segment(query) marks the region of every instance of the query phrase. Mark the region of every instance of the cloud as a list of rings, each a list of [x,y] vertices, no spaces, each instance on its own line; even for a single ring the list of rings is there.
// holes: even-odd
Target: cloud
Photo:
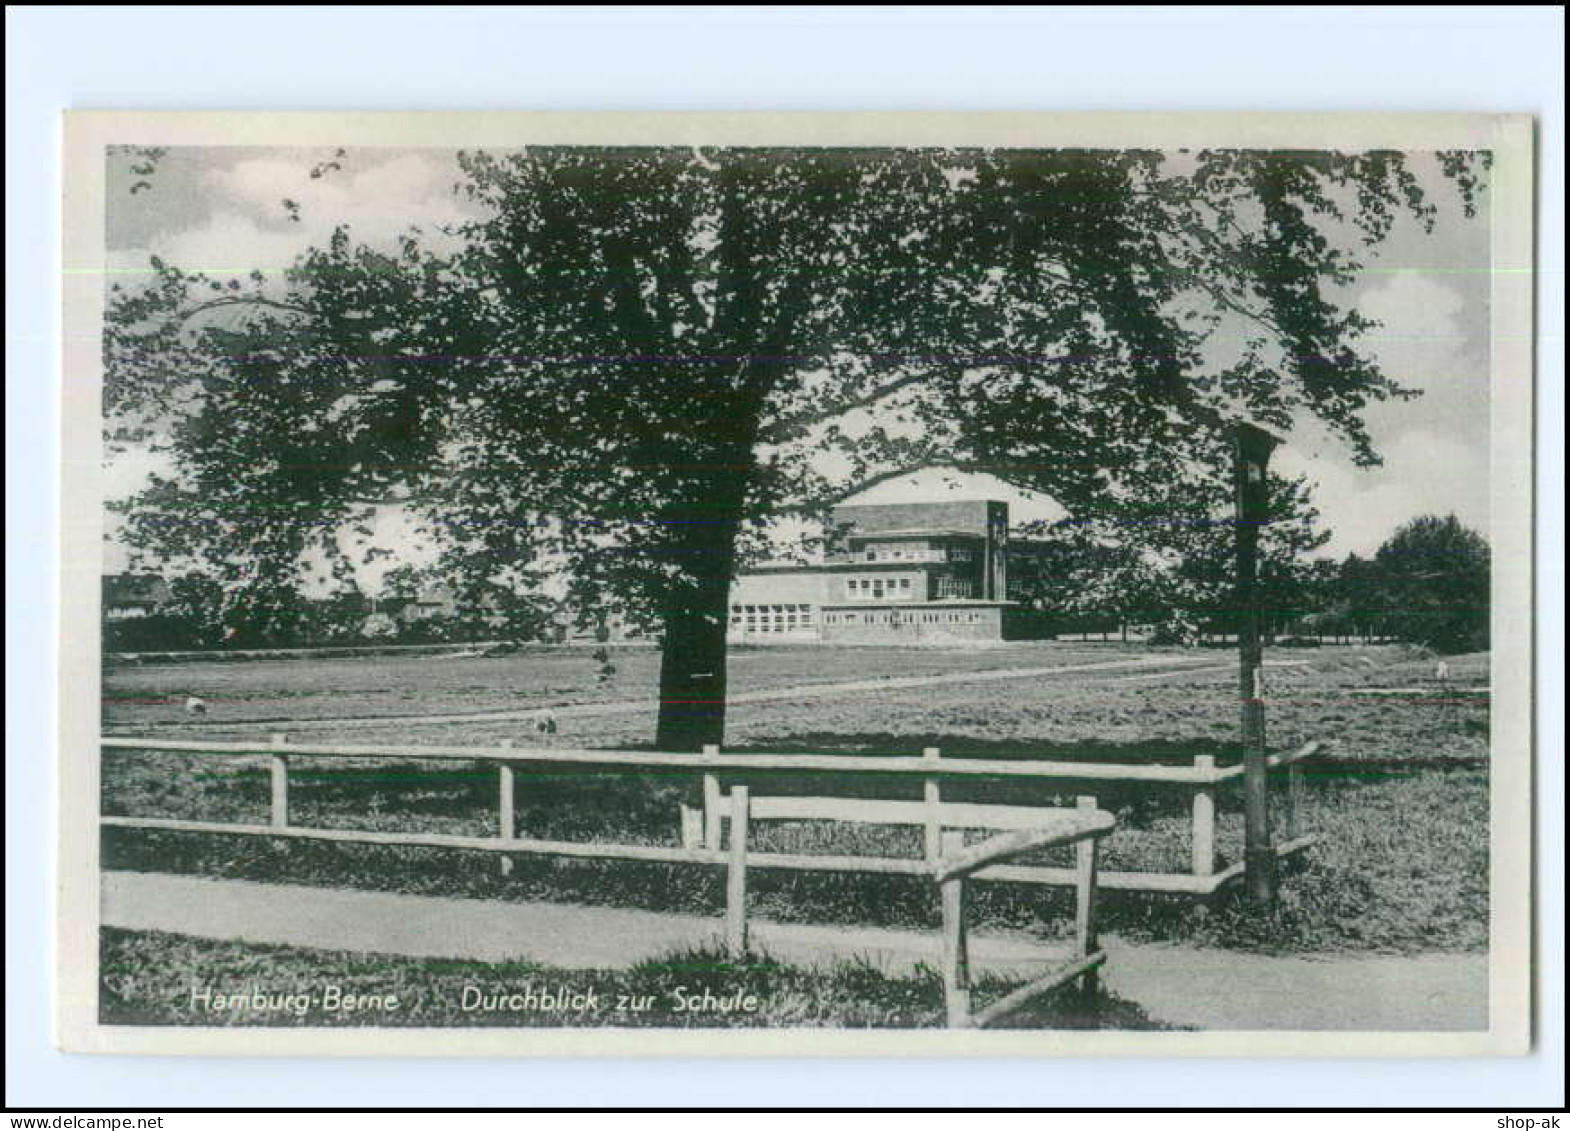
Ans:
[[[323,241],[337,224],[347,224],[359,239],[389,247],[398,235],[414,225],[429,233],[441,225],[461,220],[465,214],[451,188],[459,173],[452,156],[407,153],[363,164],[365,159],[358,150],[354,156],[345,158],[345,167],[312,179],[303,159],[256,158],[211,171],[207,180],[219,198],[293,230],[302,246]],[[288,221],[281,202],[285,197],[299,203],[299,223]]]
[[[1400,272],[1367,291],[1358,302],[1359,311],[1385,324],[1371,336],[1370,349],[1387,375],[1403,385],[1424,392],[1419,401],[1378,405],[1369,411],[1370,426],[1377,431],[1397,432],[1414,423],[1485,443],[1489,382],[1486,310],[1476,310],[1461,287],[1471,288],[1472,282],[1458,284],[1431,274]]]
[[[1317,485],[1314,498],[1333,537],[1323,552],[1339,557],[1351,552],[1370,554],[1401,524],[1424,513],[1455,514],[1466,524],[1487,534],[1489,513],[1490,382],[1486,274],[1459,266],[1451,269],[1405,269],[1374,276],[1355,298],[1357,310],[1383,324],[1367,338],[1366,347],[1388,377],[1423,394],[1415,399],[1372,403],[1363,414],[1375,448],[1385,462],[1378,468],[1360,469],[1350,464],[1345,447],[1316,422],[1303,421],[1275,459],[1274,469],[1288,475],[1307,474]]]
[[[1433,431],[1413,430],[1384,444],[1385,466],[1361,470],[1334,456],[1306,455],[1298,448],[1284,447],[1272,467],[1286,475],[1306,474],[1315,485],[1314,499],[1334,537],[1321,552],[1338,558],[1350,553],[1371,554],[1402,524],[1423,514],[1455,514],[1464,524],[1486,535],[1489,529],[1489,458],[1487,449]]]
[[[309,172],[320,155],[262,156],[207,168],[198,181],[201,223],[167,228],[145,240],[148,246],[110,254],[110,266],[134,277],[153,254],[184,270],[234,277],[258,269],[271,276],[289,265],[309,247],[325,245],[337,225],[348,226],[352,239],[382,250],[394,250],[399,236],[416,226],[428,247],[445,251],[453,245],[438,229],[474,215],[451,190],[459,172],[449,153],[378,155],[357,151],[344,159],[343,168],[313,179]],[[292,220],[283,202],[286,198],[298,204],[298,220]]]

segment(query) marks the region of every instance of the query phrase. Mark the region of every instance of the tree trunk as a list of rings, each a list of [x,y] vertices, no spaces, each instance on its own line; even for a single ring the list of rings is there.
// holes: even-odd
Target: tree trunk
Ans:
[[[728,583],[724,579],[707,586],[682,586],[670,597],[664,617],[664,636],[661,659],[659,712],[655,742],[657,750],[671,752],[697,752],[706,744],[722,744],[726,711]]]
[[[740,495],[732,491],[716,490],[706,501],[681,510],[680,539],[674,555],[681,572],[667,593],[663,621],[659,714],[655,739],[656,749],[668,752],[698,752],[705,744],[722,744],[726,712],[728,603],[740,523]]]

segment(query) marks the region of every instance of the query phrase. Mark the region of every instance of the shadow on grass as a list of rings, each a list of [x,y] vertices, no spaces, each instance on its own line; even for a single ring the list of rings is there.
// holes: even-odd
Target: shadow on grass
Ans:
[[[1239,747],[1210,740],[1158,740],[1129,744],[1090,739],[1072,743],[1024,736],[1002,740],[950,733],[908,733],[876,732],[847,733],[807,731],[768,741],[726,747],[727,753],[839,753],[873,755],[913,755],[928,747],[939,747],[944,757],[965,757],[1023,761],[1036,760],[1125,763],[1145,765],[1190,765],[1195,755],[1213,755],[1221,765],[1239,758]]]

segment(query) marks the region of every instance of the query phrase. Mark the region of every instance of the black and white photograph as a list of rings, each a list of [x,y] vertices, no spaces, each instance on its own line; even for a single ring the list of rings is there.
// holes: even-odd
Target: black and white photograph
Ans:
[[[75,1051],[610,1053],[1471,1055],[1525,1052],[1529,1018],[1532,132],[1526,117],[1471,115],[80,114],[66,125],[66,604],[61,709],[61,1035]]]

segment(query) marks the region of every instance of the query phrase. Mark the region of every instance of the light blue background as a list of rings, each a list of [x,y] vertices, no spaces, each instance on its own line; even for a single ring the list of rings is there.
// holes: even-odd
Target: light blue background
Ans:
[[[1563,474],[1563,14],[1552,8],[1140,9],[502,9],[444,8],[150,9],[7,9],[7,1054],[7,1105],[137,1107],[271,1105],[755,1105],[1546,1106],[1563,1102],[1562,478]],[[1538,114],[1541,132],[1540,433],[1540,746],[1541,990],[1540,1051],[1525,1060],[1452,1062],[908,1061],[629,1062],[196,1060],[60,1056],[49,1045],[55,543],[57,441],[58,112],[68,107],[152,109],[1334,109],[1518,111]]]

